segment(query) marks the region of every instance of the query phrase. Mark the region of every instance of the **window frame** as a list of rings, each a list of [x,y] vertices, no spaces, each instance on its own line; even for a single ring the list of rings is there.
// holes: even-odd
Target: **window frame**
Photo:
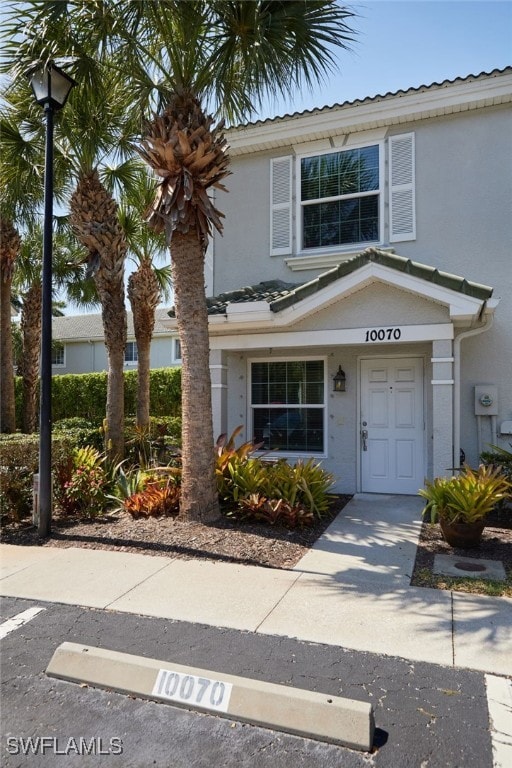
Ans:
[[[277,356],[251,357],[247,359],[247,421],[249,434],[254,436],[254,410],[259,407],[265,407],[277,410],[286,407],[292,407],[300,409],[313,408],[323,411],[322,425],[323,433],[323,446],[321,451],[271,450],[271,454],[282,458],[293,457],[301,458],[310,457],[321,459],[328,457],[327,449],[328,411],[328,359],[326,355],[294,355],[292,356]],[[305,362],[309,361],[321,361],[323,365],[324,396],[322,405],[316,403],[312,404],[283,403],[277,404],[252,404],[252,363]],[[269,449],[262,448],[259,454],[267,454]]]
[[[181,343],[179,337],[173,337],[172,342],[172,363],[182,363],[181,348]],[[180,356],[176,355],[178,345],[180,348]]]
[[[138,366],[138,352],[136,340],[128,340],[126,343],[124,353],[124,364],[128,366]],[[135,351],[137,356],[136,359],[126,360],[127,349],[130,344]]]
[[[52,368],[66,368],[66,344],[55,339],[54,342],[60,344],[62,351],[62,362],[53,362],[53,354],[56,348],[52,346],[52,360],[51,362]]]
[[[295,181],[295,207],[297,255],[306,255],[314,253],[330,253],[342,251],[350,252],[357,249],[380,245],[384,242],[385,223],[384,219],[385,209],[386,175],[386,160],[385,156],[386,144],[385,140],[375,140],[351,144],[341,147],[331,147],[327,149],[301,153],[296,156]],[[301,195],[301,182],[302,160],[307,158],[318,157],[329,154],[338,154],[366,148],[368,147],[377,147],[379,155],[378,165],[379,171],[379,185],[377,190],[350,195],[320,198],[315,202],[309,201],[303,203]],[[325,246],[317,246],[309,248],[303,248],[303,208],[306,204],[311,205],[340,200],[376,196],[378,197],[378,240],[364,241]]]

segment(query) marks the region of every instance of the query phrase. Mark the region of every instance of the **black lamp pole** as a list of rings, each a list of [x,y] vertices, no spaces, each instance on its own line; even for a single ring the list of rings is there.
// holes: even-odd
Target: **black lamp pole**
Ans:
[[[46,120],[44,191],[44,216],[42,278],[42,327],[40,373],[41,377],[40,394],[39,486],[39,509],[38,532],[40,537],[50,536],[52,511],[51,444],[52,423],[51,404],[52,382],[52,237],[53,231],[53,148],[54,112],[63,107],[71,89],[76,82],[53,63],[49,62],[43,66],[27,73],[37,102],[43,106]]]

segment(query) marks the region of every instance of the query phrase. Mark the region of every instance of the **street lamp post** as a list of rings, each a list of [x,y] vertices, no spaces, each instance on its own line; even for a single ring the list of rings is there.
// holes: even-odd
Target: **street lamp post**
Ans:
[[[63,107],[75,82],[51,61],[39,67],[31,69],[27,74],[36,100],[44,109],[46,120],[45,164],[44,183],[44,219],[42,273],[42,325],[40,371],[41,376],[40,399],[39,485],[39,510],[38,533],[41,538],[49,536],[51,529],[52,500],[51,461],[51,404],[52,370],[51,350],[52,344],[52,239],[53,217],[53,124],[54,113]]]

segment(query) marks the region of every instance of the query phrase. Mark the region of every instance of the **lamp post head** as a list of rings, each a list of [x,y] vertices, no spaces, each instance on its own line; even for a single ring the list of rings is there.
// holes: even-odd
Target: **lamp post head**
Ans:
[[[49,105],[55,111],[61,109],[65,104],[72,88],[76,85],[76,81],[56,65],[53,61],[49,62],[32,67],[25,73],[28,78],[33,91],[36,102],[43,106]]]

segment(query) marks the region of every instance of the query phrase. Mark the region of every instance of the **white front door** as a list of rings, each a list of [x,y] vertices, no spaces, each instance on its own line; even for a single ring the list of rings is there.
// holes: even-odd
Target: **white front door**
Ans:
[[[423,360],[419,358],[378,358],[361,361],[361,405],[360,412],[361,486],[362,492],[376,493],[415,494],[424,485],[424,415],[423,392]]]

